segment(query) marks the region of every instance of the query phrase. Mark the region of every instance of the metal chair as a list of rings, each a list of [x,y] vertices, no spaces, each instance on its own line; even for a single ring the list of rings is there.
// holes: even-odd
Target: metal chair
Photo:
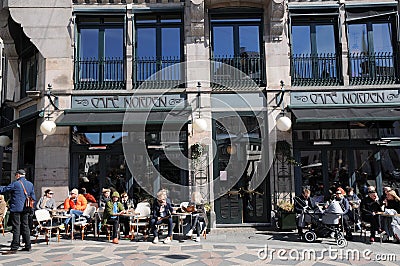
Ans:
[[[35,210],[35,214],[38,225],[37,230],[38,228],[38,233],[40,233],[40,231],[44,231],[45,236],[46,244],[49,244],[49,240],[51,240],[51,234],[53,230],[56,230],[57,236],[57,240],[59,243],[60,239],[60,235],[59,226],[55,225],[52,224],[52,218],[49,211],[45,209]],[[35,243],[39,235],[37,233],[35,241]]]
[[[75,220],[74,225],[75,227],[79,227],[81,232],[81,238],[83,241],[85,233],[85,229],[87,229],[87,227],[92,226],[95,213],[96,213],[96,207],[88,204],[82,215]]]
[[[149,222],[151,210],[150,205],[148,202],[140,202],[142,203],[138,203],[136,208],[135,211],[137,214],[130,223],[131,230],[132,234],[131,239],[134,239],[134,232],[139,233],[139,229],[142,228],[144,233],[145,238],[147,238],[147,232],[149,228]]]

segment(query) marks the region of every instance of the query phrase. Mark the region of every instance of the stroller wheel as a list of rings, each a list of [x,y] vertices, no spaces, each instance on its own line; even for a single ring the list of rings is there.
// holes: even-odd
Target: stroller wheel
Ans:
[[[315,241],[317,237],[314,231],[307,231],[304,235],[304,240],[305,238],[306,242],[313,242]]]
[[[343,248],[347,246],[347,240],[343,238],[343,239],[341,238],[337,240],[337,246],[341,248]]]
[[[345,239],[344,234],[342,232],[338,232],[336,235],[336,240],[343,239]]]

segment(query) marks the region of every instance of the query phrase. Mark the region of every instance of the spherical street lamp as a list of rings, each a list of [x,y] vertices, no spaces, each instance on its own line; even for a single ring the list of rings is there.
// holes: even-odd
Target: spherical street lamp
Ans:
[[[278,129],[278,130],[286,132],[287,131],[291,129],[292,122],[290,118],[285,116],[282,116],[276,120],[276,125]]]
[[[196,118],[195,120],[194,118],[193,125],[193,129],[198,133],[199,133],[203,132],[207,130],[207,121],[204,119],[200,118]]]
[[[49,120],[44,120],[40,126],[40,131],[45,135],[53,135],[56,131],[56,125],[54,121]]]
[[[13,141],[6,135],[1,135],[0,138],[0,146],[6,147]]]

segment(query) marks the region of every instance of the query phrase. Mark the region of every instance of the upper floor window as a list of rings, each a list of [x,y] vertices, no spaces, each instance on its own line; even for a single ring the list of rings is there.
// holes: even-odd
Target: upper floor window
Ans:
[[[340,84],[342,79],[341,73],[340,54],[338,43],[338,31],[337,16],[333,15],[328,15],[314,16],[307,14],[292,14],[291,19],[291,71],[292,85],[295,86],[335,85]]]
[[[27,91],[37,90],[36,89],[37,78],[38,72],[38,57],[38,53],[36,49],[31,46],[29,48],[24,51],[23,52],[20,57],[21,70],[20,77],[21,89],[21,93],[20,98],[23,98],[27,96]]]
[[[395,53],[397,40],[396,35],[395,9],[370,10],[358,9],[350,9],[346,11],[348,39],[350,82],[352,84],[394,83],[396,80],[396,64]]]
[[[77,18],[78,46],[75,62],[75,89],[122,89],[125,87],[124,54],[124,18],[121,16],[109,16],[99,17],[83,16]]]
[[[262,13],[254,11],[244,14],[245,13],[230,12],[218,13],[215,11],[211,16],[211,28],[212,48],[211,53],[212,65],[211,76],[214,86],[226,84],[230,86],[241,86],[245,80],[249,81],[248,76],[259,85],[265,84],[265,68],[262,44]]]
[[[173,87],[181,85],[182,76],[180,63],[183,57],[182,41],[183,31],[183,20],[180,14],[144,14],[135,16],[136,39],[135,52],[134,77],[134,84],[137,88],[139,85],[148,86],[156,88],[167,86]]]

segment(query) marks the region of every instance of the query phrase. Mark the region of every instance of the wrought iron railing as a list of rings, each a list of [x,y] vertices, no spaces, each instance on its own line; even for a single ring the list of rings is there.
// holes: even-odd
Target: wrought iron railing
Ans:
[[[133,68],[134,78],[133,82],[135,88],[152,89],[173,88],[182,86],[184,82],[184,71],[183,67],[181,63],[180,57],[164,57],[160,58],[150,57],[142,57],[134,59],[134,64]]]
[[[331,53],[325,53],[316,55],[308,54],[294,54],[291,58],[291,74],[292,86],[329,86],[338,85],[342,84],[342,72],[341,61],[338,55]]]
[[[389,52],[366,53],[360,52],[362,53],[349,53],[349,79],[350,85],[356,85],[381,84],[392,84],[396,82],[395,59],[393,53]]]
[[[125,71],[124,60],[121,58],[104,58],[99,59],[95,58],[84,58],[75,60],[75,90],[112,90],[125,89],[126,80],[125,79]]]
[[[265,86],[266,82],[265,58],[261,58],[258,54],[253,56],[220,56],[211,58],[211,86],[214,88],[236,88],[247,89],[256,88],[260,86]]]

